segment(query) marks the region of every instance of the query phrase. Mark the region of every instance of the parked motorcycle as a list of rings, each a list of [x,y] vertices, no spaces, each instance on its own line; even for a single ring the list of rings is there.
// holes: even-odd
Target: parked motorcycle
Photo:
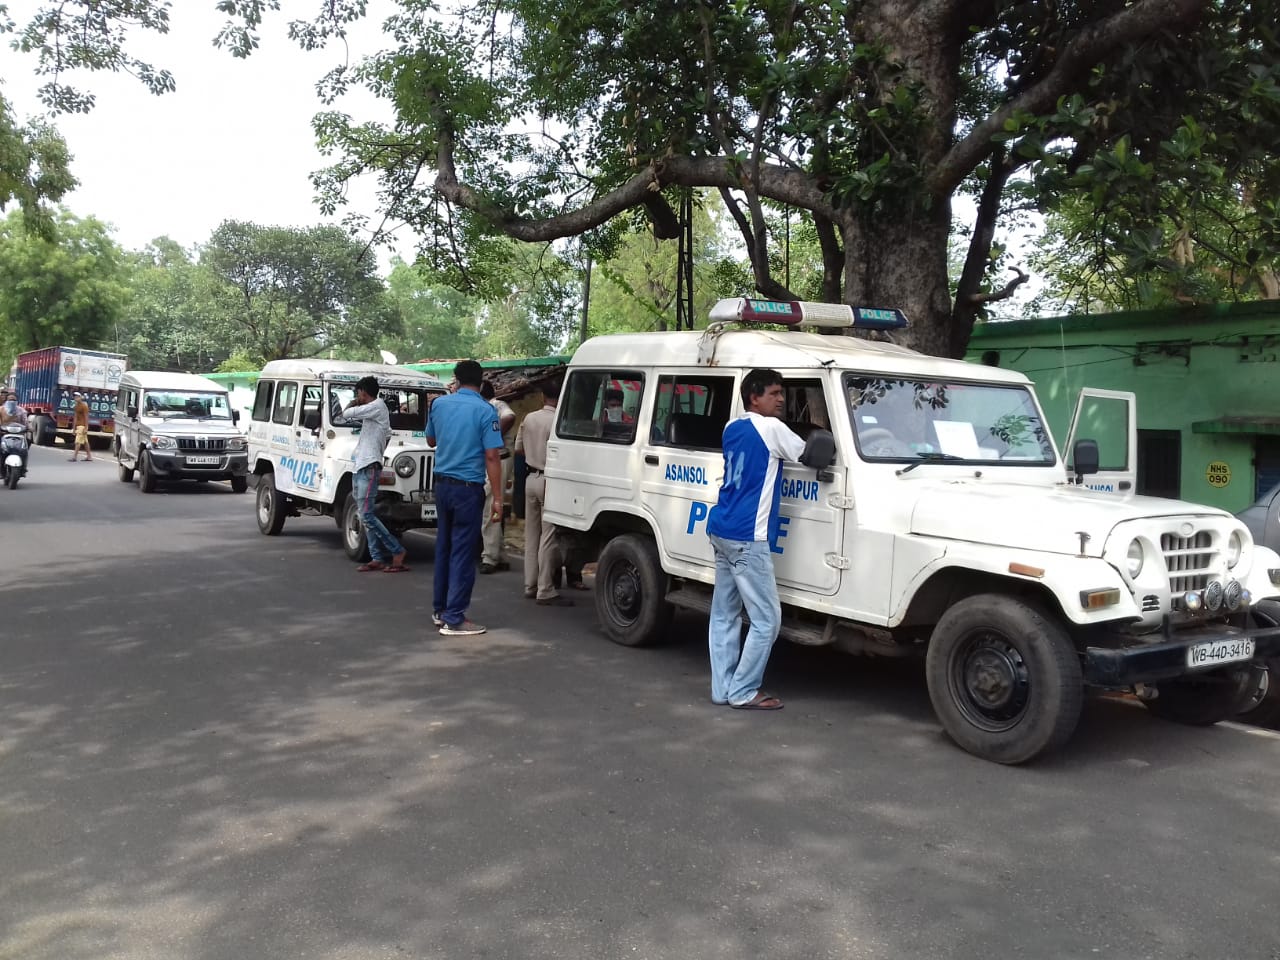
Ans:
[[[26,475],[29,447],[26,428],[16,423],[9,423],[0,428],[0,482],[12,489],[16,488],[20,478]]]

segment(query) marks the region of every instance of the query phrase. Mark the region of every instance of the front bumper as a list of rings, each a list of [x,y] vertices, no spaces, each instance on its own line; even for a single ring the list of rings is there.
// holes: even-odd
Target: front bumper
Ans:
[[[429,500],[413,501],[402,499],[379,498],[375,507],[375,512],[379,518],[405,528],[428,526],[435,526],[437,522],[436,506],[433,498]]]
[[[248,457],[245,451],[217,453],[159,450],[152,448],[147,451],[150,462],[157,474],[171,479],[225,479],[235,476],[246,476],[248,471]],[[199,459],[210,461],[202,464]]]
[[[1154,643],[1115,648],[1089,647],[1085,650],[1083,665],[1084,680],[1088,684],[1107,687],[1127,687],[1139,683],[1151,683],[1189,675],[1197,675],[1221,668],[1217,666],[1188,667],[1188,648],[1200,643],[1246,639],[1255,640],[1253,659],[1220,665],[1224,667],[1236,667],[1280,656],[1280,627],[1237,628],[1224,625],[1212,625],[1178,631],[1176,635]]]

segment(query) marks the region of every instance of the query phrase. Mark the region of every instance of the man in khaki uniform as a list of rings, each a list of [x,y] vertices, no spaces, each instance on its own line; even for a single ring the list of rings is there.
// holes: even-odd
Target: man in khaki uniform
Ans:
[[[498,416],[503,441],[501,469],[502,495],[501,499],[505,499],[506,490],[510,487],[514,460],[512,456],[516,414],[506,402],[496,397],[495,389],[489,380],[485,380],[481,388],[481,396],[491,404]],[[505,553],[504,524],[501,519],[494,521],[491,513],[486,513],[481,530],[483,547],[479,570],[483,575],[510,569]],[[487,499],[493,496],[486,479],[485,495]]]
[[[554,426],[559,392],[559,385],[550,384],[543,387],[544,407],[526,416],[517,433],[515,444],[516,453],[524,456],[527,467],[527,478],[525,484],[525,530],[524,597],[536,599],[536,604],[548,606],[573,606],[573,601],[558,594],[553,584],[553,578],[561,564],[556,526],[542,521],[546,484],[545,476],[547,445]]]
[[[90,409],[83,395],[78,392],[74,394],[75,399],[73,419],[74,441],[72,460],[73,462],[77,460],[79,452],[83,449],[86,461],[91,460],[91,456],[88,438],[89,420]]]

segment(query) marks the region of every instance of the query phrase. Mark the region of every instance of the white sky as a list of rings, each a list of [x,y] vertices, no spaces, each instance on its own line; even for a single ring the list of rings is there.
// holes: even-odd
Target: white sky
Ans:
[[[135,250],[165,234],[187,247],[206,241],[218,224],[227,219],[249,220],[264,225],[307,226],[327,222],[314,203],[309,175],[332,161],[320,155],[309,123],[324,107],[315,94],[315,84],[334,64],[379,52],[383,45],[379,26],[394,7],[388,0],[371,0],[369,17],[354,27],[346,49],[338,42],[321,51],[303,52],[286,35],[287,21],[314,13],[314,4],[286,0],[284,12],[269,17],[260,32],[261,46],[245,61],[211,45],[226,17],[216,12],[213,0],[178,0],[172,4],[170,34],[159,37],[140,30],[130,42],[129,53],[175,74],[177,92],[156,97],[130,75],[80,72],[66,77],[71,84],[95,93],[98,105],[88,115],[63,115],[52,119],[74,154],[72,169],[81,185],[63,201],[76,216],[93,215],[113,226],[118,243]],[[35,76],[35,59],[10,51],[7,37],[0,38],[0,81],[14,116],[20,121],[45,112],[35,93],[43,80]],[[336,106],[361,120],[389,118],[390,108],[361,89]],[[10,17],[22,25],[40,4],[35,0],[8,0]],[[373,218],[377,212],[371,184],[351,205]],[[411,237],[402,253],[412,258]]]

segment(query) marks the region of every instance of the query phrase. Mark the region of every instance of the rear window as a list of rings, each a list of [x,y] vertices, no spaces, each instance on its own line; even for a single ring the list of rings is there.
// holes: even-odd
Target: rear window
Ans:
[[[640,372],[624,370],[576,370],[570,373],[561,398],[557,435],[562,438],[588,440],[620,444],[633,444],[637,431],[637,419],[644,388],[644,377]]]

